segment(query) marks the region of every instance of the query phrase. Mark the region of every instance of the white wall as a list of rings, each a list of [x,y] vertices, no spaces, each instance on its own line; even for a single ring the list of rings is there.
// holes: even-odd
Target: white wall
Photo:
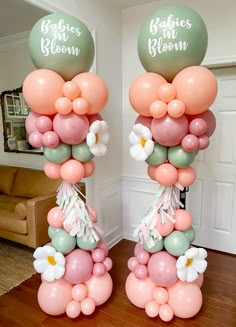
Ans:
[[[171,4],[183,4],[191,7],[199,13],[205,22],[208,30],[208,50],[204,62],[211,65],[220,65],[236,63],[236,44],[235,40],[236,30],[235,16],[236,8],[236,2],[233,0],[222,1],[208,0],[200,0],[196,1],[192,0],[172,1],[162,0],[133,7],[123,10],[123,94],[123,195],[123,225],[124,223],[123,235],[127,238],[132,238],[132,231],[142,217],[149,203],[151,195],[155,192],[154,182],[149,179],[146,172],[147,165],[144,163],[137,162],[129,156],[129,147],[128,136],[131,131],[138,114],[134,111],[129,103],[128,97],[129,87],[136,77],[145,72],[139,60],[137,50],[137,40],[139,31],[146,18],[161,6]]]

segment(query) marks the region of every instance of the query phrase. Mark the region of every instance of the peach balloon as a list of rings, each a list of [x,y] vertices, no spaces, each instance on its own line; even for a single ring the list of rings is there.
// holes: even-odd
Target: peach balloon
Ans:
[[[178,172],[176,168],[169,163],[165,163],[158,166],[155,171],[155,178],[157,182],[161,185],[166,186],[171,186],[175,184],[177,182],[178,178]]]
[[[150,106],[150,115],[155,118],[161,118],[165,116],[167,112],[167,104],[163,101],[159,100],[155,100]]]
[[[159,304],[166,304],[168,300],[168,290],[167,292],[166,288],[162,287],[156,287],[153,292],[153,299]]]
[[[200,66],[191,66],[184,69],[177,74],[172,82],[176,89],[176,98],[184,102],[185,106],[185,113],[189,115],[196,115],[206,111],[213,103],[216,97],[218,88],[216,79],[213,73],[208,69],[204,67]]]
[[[88,161],[83,163],[82,164],[84,168],[85,173],[84,174],[84,178],[90,177],[94,172],[95,168],[95,164],[93,160]]]
[[[173,230],[174,229],[174,225],[173,222],[171,222],[168,218],[165,223],[162,223],[161,219],[161,215],[159,213],[158,215],[158,220],[156,226],[157,231],[158,231],[161,236],[166,236],[170,234]]]
[[[89,106],[87,101],[84,99],[82,98],[78,98],[73,101],[73,110],[76,114],[81,115],[86,114],[88,111]]]
[[[49,225],[55,228],[59,228],[63,226],[63,223],[65,215],[63,211],[62,211],[60,207],[56,206],[49,210],[48,214],[47,215],[47,221]]]
[[[51,70],[45,69],[39,69],[31,72],[25,79],[23,83],[23,88],[22,88],[24,99],[33,112],[34,111],[43,115],[51,115],[56,113],[55,102],[58,98],[63,96],[63,86],[65,82],[61,76],[55,72]]]
[[[185,107],[184,103],[180,100],[178,99],[174,99],[168,103],[167,108],[168,113],[171,117],[178,118],[182,116],[185,112]]]
[[[56,111],[60,114],[65,115],[69,114],[72,110],[72,104],[71,100],[65,97],[62,97],[58,98],[55,102],[55,107]]]
[[[198,274],[197,280],[196,278],[193,282],[194,283],[200,287],[201,288],[204,281],[204,276],[202,273]]]
[[[106,302],[110,296],[112,292],[113,284],[110,274],[106,272],[103,276],[99,276],[99,277],[92,275],[85,283],[88,289],[88,297],[92,298],[95,302],[96,306],[98,306]]]
[[[80,302],[84,300],[88,295],[88,291],[87,286],[82,283],[83,284],[78,284],[74,286],[73,285],[72,292],[72,298],[76,301],[80,301]]]
[[[163,304],[165,305],[161,305],[159,311],[159,315],[161,319],[162,320],[166,322],[167,322],[171,321],[174,315],[174,314],[173,310],[169,304]]]
[[[174,226],[176,230],[183,231],[188,230],[192,225],[192,217],[188,211],[183,209],[177,209],[175,212],[175,213],[174,217],[176,221]]]
[[[81,309],[81,304],[78,302],[73,300],[69,302],[66,308],[66,313],[68,317],[73,319],[78,317],[80,315]]]
[[[62,164],[60,170],[61,178],[65,181],[69,183],[73,183],[74,184],[78,182],[84,177],[85,171],[84,167],[82,163],[76,160],[72,159],[70,159]]]
[[[167,103],[174,99],[176,95],[176,91],[174,85],[170,83],[166,83],[166,84],[161,85],[158,90],[158,95],[160,99],[160,100],[165,101]]]
[[[52,179],[56,179],[61,178],[61,176],[60,172],[61,166],[60,164],[56,164],[49,161],[46,161],[44,164],[44,171],[47,176]]]
[[[148,316],[152,318],[157,317],[159,313],[159,306],[160,308],[159,304],[152,300],[147,303],[145,307],[145,311],[147,315]]]
[[[79,74],[72,79],[72,82],[75,82],[78,86],[81,92],[80,97],[86,100],[89,106],[87,113],[89,115],[95,114],[101,111],[105,106],[108,100],[108,89],[105,82],[97,75],[93,73],[89,72],[87,72]]]
[[[190,166],[189,166],[185,168],[179,168],[178,171],[178,183],[184,187],[186,187],[191,186],[194,182],[196,178],[196,174],[194,168]]]
[[[136,78],[131,85],[129,91],[129,100],[131,105],[135,111],[144,116],[150,116],[150,112],[149,110],[150,106],[154,101],[158,100],[158,89],[161,85],[166,83],[166,80],[160,75],[152,72],[148,72],[141,75]]]
[[[153,166],[148,165],[147,170],[148,175],[151,179],[156,180],[155,175],[156,168],[157,167]]]
[[[75,99],[80,96],[80,90],[78,86],[75,82],[69,81],[67,81],[63,86],[63,92],[64,96],[73,101]]]
[[[95,301],[91,298],[87,297],[89,298],[84,299],[81,303],[81,310],[84,315],[91,315],[95,310],[96,306]]]

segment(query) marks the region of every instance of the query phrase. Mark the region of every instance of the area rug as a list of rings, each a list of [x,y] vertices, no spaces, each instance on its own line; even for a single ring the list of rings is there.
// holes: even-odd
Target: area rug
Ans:
[[[34,260],[33,255],[34,249],[32,249],[22,245],[2,239],[0,237],[0,296],[9,291],[13,288],[17,286],[27,279],[31,277],[32,275],[36,273],[33,267],[33,262]]]

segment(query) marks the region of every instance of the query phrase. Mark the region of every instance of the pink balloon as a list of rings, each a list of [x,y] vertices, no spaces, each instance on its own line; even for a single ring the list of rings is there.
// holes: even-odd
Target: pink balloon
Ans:
[[[136,257],[132,257],[130,258],[129,258],[127,263],[128,269],[132,272],[134,272],[135,269],[138,264],[139,264],[137,259]]]
[[[152,72],[148,72],[141,75],[136,78],[131,85],[129,92],[129,100],[131,105],[136,112],[143,116],[150,116],[150,109],[149,111],[150,106],[154,101],[158,100],[158,89],[161,85],[166,83],[166,80],[162,76]]]
[[[44,164],[44,171],[47,176],[52,179],[56,179],[61,178],[60,172],[61,166],[60,164],[57,164],[47,161]]]
[[[105,259],[105,251],[101,248],[96,248],[92,253],[92,257],[94,262],[100,263],[104,261]]]
[[[161,100],[166,102],[167,103],[174,99],[176,95],[176,91],[175,88],[172,83],[167,83],[162,85],[161,85],[158,90],[158,96],[160,99]]]
[[[87,280],[91,276],[93,268],[93,261],[89,252],[85,251],[81,249],[75,249],[67,255],[66,254],[65,260],[66,258],[65,272],[64,279],[73,284],[78,284],[83,282]]]
[[[145,306],[145,311],[147,315],[148,316],[152,318],[157,317],[159,313],[159,308],[160,308],[159,304],[158,304],[154,301],[149,301]]]
[[[183,149],[184,150],[188,152],[192,152],[198,149],[199,145],[199,141],[197,136],[191,134],[187,134],[182,140],[181,145]]]
[[[48,131],[52,130],[52,119],[48,116],[38,116],[40,117],[36,118],[35,125],[39,132],[44,133]]]
[[[108,90],[105,82],[97,75],[93,73],[89,72],[87,72],[79,74],[72,79],[72,82],[75,82],[78,86],[81,92],[80,97],[87,101],[88,105],[88,109],[87,114],[90,115],[95,114],[101,111],[105,106],[108,100]]]
[[[39,148],[43,146],[43,134],[38,131],[33,131],[35,132],[30,133],[29,138],[29,142],[33,147],[38,148]]]
[[[72,292],[72,297],[75,301],[79,301],[80,302],[84,300],[87,296],[88,294],[88,290],[86,285],[84,284],[78,284],[74,286],[73,285]]]
[[[61,279],[50,282],[42,282],[39,288],[38,293],[38,302],[41,309],[47,314],[56,316],[62,314],[66,312],[66,308],[68,304],[72,299],[71,293],[72,291],[72,285],[63,279],[61,277]]]
[[[33,132],[38,131],[38,130],[35,124],[38,117],[41,117],[41,115],[37,113],[32,111],[33,112],[30,112],[25,121],[25,127],[28,135],[29,135]]]
[[[61,165],[60,172],[61,178],[66,182],[74,184],[79,182],[84,176],[85,172],[84,167],[82,163],[78,161],[73,159],[69,159]]]
[[[166,322],[167,322],[171,321],[174,315],[174,313],[170,305],[168,304],[163,304],[165,305],[161,305],[159,311],[159,315],[161,319],[162,320]]]
[[[103,262],[104,266],[105,266],[107,271],[110,271],[112,268],[113,264],[112,260],[108,257],[107,256]]]
[[[112,292],[113,285],[111,277],[108,272],[103,275],[104,276],[97,277],[93,275],[85,282],[88,288],[88,296],[94,300],[96,305],[97,306],[98,306],[106,302],[109,298]]]
[[[66,97],[62,97],[58,98],[55,102],[55,106],[56,110],[59,114],[65,115],[69,114],[72,110],[72,104],[71,100]]]
[[[103,276],[106,272],[107,271],[105,265],[102,263],[95,263],[93,269],[93,275],[97,277]]]
[[[193,281],[194,284],[195,282],[196,286],[197,284],[199,288],[201,288],[204,281],[204,275],[202,274],[198,274],[198,278]]]
[[[155,287],[154,283],[149,277],[145,279],[139,279],[135,277],[134,273],[131,272],[128,276],[126,282],[125,286],[126,294],[131,303],[140,308],[144,309],[147,303],[153,299],[153,291]]]
[[[169,294],[169,299],[168,303],[172,308],[174,312],[174,313],[177,317],[187,319],[185,318],[190,318],[194,316],[200,311],[202,304],[202,294],[200,289],[199,286],[193,283],[184,282],[179,280],[175,284],[168,288]]]
[[[71,113],[67,115],[62,115],[58,114],[54,117],[53,122],[53,129],[60,138],[63,143],[70,144],[78,144],[84,141],[89,130],[89,123],[87,117],[84,115],[76,115],[75,113]]]
[[[147,251],[143,249],[144,250],[140,250],[137,254],[136,257],[138,261],[139,264],[144,264],[144,265],[148,263],[150,256],[149,252],[147,252]]]
[[[174,227],[175,225],[175,229],[180,231],[184,231],[188,229],[192,226],[192,217],[187,210],[181,209],[177,209],[175,212],[175,213],[174,217],[176,221]]]
[[[45,69],[39,69],[31,72],[25,79],[23,83],[23,95],[26,102],[31,109],[31,110],[39,113],[43,115],[52,115],[56,113],[55,102],[59,97],[63,96],[63,86],[65,82],[61,76],[55,72],[51,70]]]
[[[165,163],[158,166],[155,171],[155,180],[161,185],[167,186],[171,186],[175,184],[177,182],[178,178],[178,172],[176,168],[172,165],[169,163]]]
[[[159,304],[166,304],[168,300],[168,292],[165,288],[161,287],[156,287],[153,292],[153,297],[155,301]]]
[[[159,100],[155,100],[150,106],[150,108],[149,110],[152,117],[156,118],[160,118],[164,117],[167,113],[167,104],[163,101]]]
[[[66,313],[68,317],[73,319],[78,317],[80,315],[81,309],[81,304],[78,302],[74,300],[73,300],[69,302],[66,308]]]
[[[207,148],[209,146],[210,142],[209,137],[207,135],[203,135],[198,138],[199,142],[199,146],[198,148],[199,150],[203,150]]]
[[[101,238],[98,243],[96,249],[99,248],[104,250],[105,256],[108,256],[108,251],[109,253],[108,246],[106,240]]]
[[[140,115],[136,118],[135,123],[136,124],[141,124],[147,127],[151,130],[151,125],[153,118],[154,117],[148,117]]]
[[[67,81],[63,86],[63,92],[64,96],[73,101],[75,99],[80,96],[80,91],[78,86],[75,82],[69,81]]]
[[[188,116],[188,118],[191,122],[191,119],[200,118],[204,120],[206,122],[207,126],[207,130],[205,134],[209,137],[214,133],[216,126],[216,119],[214,115],[211,110],[208,110],[200,114],[193,116]]]
[[[160,144],[164,146],[174,146],[180,144],[183,138],[188,132],[188,121],[185,115],[183,115],[179,118],[175,118],[171,117],[168,114],[162,118],[158,119],[154,118],[151,125],[151,131],[154,139]]]
[[[60,142],[60,140],[57,134],[53,131],[49,131],[45,133],[44,133],[42,137],[43,145],[49,148],[54,148],[58,146]]]
[[[161,236],[166,236],[170,234],[173,230],[174,229],[174,225],[173,222],[171,222],[168,218],[165,223],[162,223],[161,216],[162,215],[158,214],[158,220],[156,226],[157,231],[158,231]]]
[[[165,251],[159,251],[161,252],[154,253],[151,257],[148,263],[148,271],[150,279],[155,283],[160,286],[168,286],[172,285],[177,281],[178,277],[177,278],[176,262],[176,258]]]
[[[87,297],[89,298],[84,299],[81,303],[81,310],[84,315],[91,315],[95,310],[96,306],[95,301],[91,298]]]
[[[92,160],[82,163],[85,171],[84,176],[84,178],[90,177],[94,172],[95,168],[95,165],[93,160]]]
[[[204,119],[200,118],[194,118],[189,124],[189,130],[190,134],[192,134],[196,136],[200,136],[206,133],[207,129],[207,124]]]
[[[87,115],[86,116],[89,122],[89,127],[94,121],[99,120],[101,120],[99,121],[103,120],[101,115],[99,113],[95,113],[97,114]]]
[[[146,265],[142,264],[138,264],[134,269],[134,271],[133,272],[136,278],[144,280],[145,279],[148,277],[148,273]]]
[[[144,250],[144,249],[141,243],[139,242],[137,243],[136,244],[134,248],[134,254],[136,258],[139,252]]]
[[[73,101],[73,110],[76,114],[81,115],[83,115],[87,113],[88,111],[89,105],[87,101],[85,99],[81,98],[78,98]]]
[[[190,166],[189,167],[183,168],[179,168],[178,171],[178,183],[184,187],[186,187],[191,186],[194,182],[196,178],[196,174],[194,168]]]
[[[177,74],[174,79],[172,83],[175,87],[177,93],[176,98],[184,102],[186,108],[185,113],[189,115],[194,115],[199,114],[207,110],[211,105],[214,101],[216,97],[218,88],[216,79],[214,75],[211,71],[204,67],[200,66],[191,66],[184,69]]]
[[[47,215],[47,221],[49,225],[55,228],[59,228],[63,226],[63,223],[65,215],[63,211],[57,206],[51,209],[50,209]]]

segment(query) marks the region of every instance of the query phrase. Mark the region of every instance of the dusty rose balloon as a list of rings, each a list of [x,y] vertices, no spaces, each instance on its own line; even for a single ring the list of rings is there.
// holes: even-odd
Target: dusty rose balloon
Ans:
[[[198,148],[199,150],[203,150],[207,148],[209,146],[210,142],[210,140],[208,136],[207,135],[203,135],[199,137],[198,138],[199,142],[199,146]]]
[[[196,174],[194,168],[190,166],[189,167],[183,168],[179,168],[178,171],[178,183],[184,187],[186,187],[191,186],[194,182],[196,178]]]
[[[158,304],[154,301],[149,301],[146,305],[145,307],[145,311],[147,315],[148,316],[152,318],[157,317],[159,313],[159,306],[160,308],[159,304]]]
[[[67,255],[66,254],[65,260],[66,258],[65,272],[64,279],[73,284],[78,284],[83,282],[89,279],[92,273],[93,267],[93,261],[89,252],[85,251],[81,249],[75,249]]]
[[[134,272],[135,269],[138,264],[138,261],[136,257],[133,257],[129,258],[127,263],[128,269],[132,272]]]
[[[136,278],[144,280],[145,279],[148,277],[148,273],[146,265],[142,264],[138,264],[134,269],[134,271],[133,272]]]
[[[84,167],[82,163],[73,159],[70,159],[62,164],[60,170],[60,174],[62,179],[67,182],[70,183],[74,184],[80,181],[84,176],[85,172]]]
[[[53,123],[53,129],[57,134],[60,138],[63,143],[70,144],[78,144],[82,142],[86,139],[87,134],[89,130],[89,123],[87,117],[84,115],[76,115],[75,113],[71,113],[67,115],[62,115],[58,114],[54,116]]]
[[[181,281],[177,281],[175,284],[168,288],[169,294],[169,298],[168,303],[172,308],[174,312],[174,313],[177,317],[187,319],[185,318],[190,318],[194,316],[200,311],[202,304],[202,294],[200,289],[198,285],[191,283]]]
[[[153,299],[153,298],[152,294],[155,287],[154,283],[149,277],[143,280],[139,279],[135,277],[134,273],[130,273],[127,278],[125,286],[126,294],[131,303],[140,308],[144,309],[147,303]]]
[[[106,269],[105,265],[102,263],[95,263],[93,269],[93,275],[97,277],[102,276],[106,273],[107,270]]]
[[[150,279],[156,284],[160,286],[164,286],[164,287],[172,285],[177,281],[178,277],[177,278],[176,262],[176,258],[165,251],[159,251],[161,252],[154,253],[151,257],[148,263],[148,271]]]
[[[57,206],[49,210],[49,211],[47,215],[47,221],[50,226],[57,228],[59,228],[63,226],[63,223],[65,215],[63,211]]]
[[[30,133],[29,138],[29,142],[33,147],[38,148],[39,148],[43,146],[43,134],[38,131],[33,131],[35,132]]]
[[[48,131],[52,130],[52,119],[48,116],[38,116],[40,117],[36,118],[35,125],[38,130],[42,133],[44,133]]]
[[[172,165],[169,163],[165,163],[158,166],[155,171],[155,180],[161,185],[167,186],[171,186],[175,184],[177,182],[178,178],[178,172],[176,168]]]
[[[32,111],[33,112],[30,112],[25,121],[25,127],[28,135],[32,133],[33,132],[38,131],[38,129],[35,124],[37,119],[37,118],[41,117],[41,115],[37,113]]]
[[[166,80],[160,75],[152,72],[148,72],[141,75],[136,78],[132,83],[129,90],[129,100],[131,105],[136,112],[143,116],[150,116],[150,112],[149,110],[150,106],[154,101],[158,100],[158,89],[161,85],[166,83]]]
[[[135,124],[141,124],[147,127],[151,130],[151,125],[153,118],[154,117],[148,117],[140,115],[136,118],[134,125]]]
[[[141,243],[139,242],[137,242],[134,248],[134,254],[136,258],[139,252],[144,250],[144,249]]]
[[[164,146],[174,146],[180,144],[183,138],[188,132],[188,120],[185,115],[180,116],[182,117],[176,118],[172,117],[167,114],[167,115],[162,118],[156,119],[158,118],[154,118],[151,125],[151,131],[154,139],[160,144]]]
[[[107,242],[106,241],[106,240],[101,238],[98,243],[96,248],[99,248],[104,250],[105,254],[105,256],[107,256],[109,251]]]
[[[108,272],[103,275],[104,276],[97,277],[93,275],[88,279],[85,283],[88,289],[88,296],[94,300],[96,305],[97,306],[102,304],[106,302],[109,298],[111,294],[113,286],[113,283],[111,277]]]
[[[111,270],[113,265],[113,263],[111,259],[112,258],[106,257],[104,261],[103,262],[104,266],[105,266],[107,271]]]
[[[61,177],[60,173],[61,165],[59,164],[57,164],[47,161],[44,164],[44,171],[46,175],[50,178],[55,179],[57,179]]]
[[[191,152],[192,152],[198,149],[199,145],[199,141],[197,136],[191,134],[187,134],[182,140],[181,145],[184,151]]]
[[[143,265],[147,264],[150,257],[150,255],[147,251],[143,249],[144,250],[140,250],[137,254],[136,257],[140,265],[141,264],[145,264]]]
[[[207,124],[204,119],[200,118],[194,118],[189,124],[189,130],[190,134],[192,134],[196,136],[200,136],[206,133],[207,129]]]
[[[89,127],[94,121],[99,120],[103,120],[102,116],[98,113],[90,115],[86,115],[87,118],[89,122]]]
[[[71,296],[72,289],[72,285],[63,279],[61,277],[61,279],[50,282],[42,282],[39,288],[38,293],[38,302],[40,307],[46,314],[53,315],[58,315],[62,314],[66,312],[66,308],[68,304],[72,299],[72,294]]]
[[[193,116],[188,116],[188,119],[191,121],[191,117],[193,117],[192,119],[199,118],[203,119],[206,122],[207,126],[207,130],[205,134],[209,137],[214,133],[216,126],[216,119],[212,111],[210,110],[208,110],[200,114]]]
[[[92,253],[92,257],[94,262],[100,263],[104,261],[106,254],[105,256],[105,252],[104,250],[100,248],[96,248]]]
[[[171,321],[174,315],[174,314],[173,310],[169,304],[163,304],[165,305],[161,305],[159,311],[159,315],[161,319],[162,320],[166,322],[167,322]]]
[[[72,104],[71,100],[66,97],[62,97],[58,98],[55,102],[55,106],[56,110],[59,114],[65,115],[69,114],[72,110]]]
[[[176,221],[174,226],[176,230],[183,231],[188,230],[192,225],[192,217],[188,211],[183,209],[177,209],[175,212],[175,213],[174,217]]]
[[[73,300],[69,302],[66,308],[66,313],[68,317],[73,319],[78,317],[80,315],[81,309],[81,304],[78,302],[74,300]]]
[[[43,145],[46,147],[50,148],[54,148],[58,146],[60,142],[60,140],[57,134],[53,131],[49,131],[45,133],[44,133],[42,137]]]

